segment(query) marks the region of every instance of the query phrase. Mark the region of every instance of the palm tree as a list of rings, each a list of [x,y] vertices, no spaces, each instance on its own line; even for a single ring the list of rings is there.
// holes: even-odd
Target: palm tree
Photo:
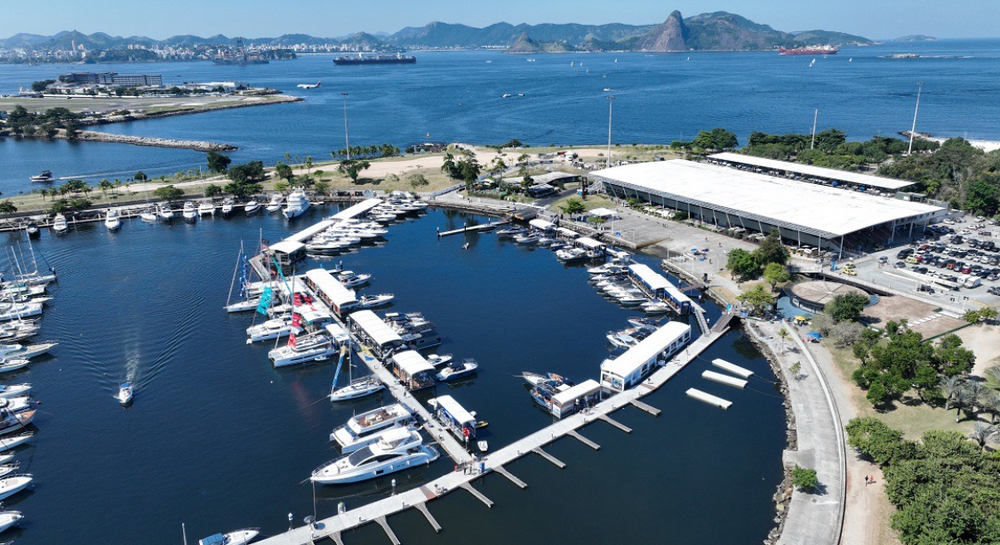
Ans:
[[[963,384],[963,380],[959,377],[955,376],[941,378],[940,386],[945,396],[945,410],[949,410],[951,401]]]
[[[41,189],[40,192],[39,192],[42,197],[43,201],[44,201],[49,192],[47,189]]]
[[[976,422],[972,431],[969,436],[974,441],[985,451],[986,444],[998,431],[997,427],[993,425],[989,425],[982,422]]]
[[[985,386],[978,382],[968,382],[965,388],[970,397],[971,404],[974,410],[980,408],[988,390]]]
[[[784,351],[784,342],[789,338],[789,334],[786,329],[782,328],[783,329],[779,330],[778,335],[781,341],[781,349],[783,353]]]
[[[970,392],[963,386],[956,389],[954,396],[954,407],[957,409],[955,422],[959,424],[961,417],[962,410],[968,410],[975,401]]]
[[[984,397],[981,402],[984,410],[991,414],[991,424],[996,424],[996,419],[999,414],[1000,416],[1000,393],[994,392],[989,392]]]
[[[986,381],[986,386],[994,390],[1000,391],[1000,364],[986,369],[983,375]]]

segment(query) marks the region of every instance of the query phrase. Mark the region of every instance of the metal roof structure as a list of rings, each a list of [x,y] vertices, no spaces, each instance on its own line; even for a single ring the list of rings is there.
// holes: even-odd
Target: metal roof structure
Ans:
[[[590,175],[599,181],[634,191],[654,195],[724,215],[729,214],[739,219],[765,223],[830,239],[879,225],[904,220],[912,222],[927,220],[947,212],[944,208],[902,200],[882,197],[729,168],[717,165],[679,160],[624,165],[594,172]]]
[[[446,395],[435,398],[438,406],[449,414],[455,420],[463,424],[475,424],[475,417],[463,407],[450,395]]]
[[[350,319],[358,325],[373,341],[379,345],[384,345],[395,341],[402,342],[402,338],[389,326],[371,310],[361,310],[350,315]]]
[[[418,352],[414,350],[408,350],[401,352],[395,353],[391,358],[403,373],[411,377],[418,373],[424,372],[433,371],[434,367]]]
[[[663,276],[644,264],[634,263],[627,267],[631,272],[649,287],[652,291],[666,290],[674,286]]]
[[[312,282],[316,289],[320,290],[331,303],[339,307],[357,302],[356,293],[352,290],[347,288],[326,270],[321,268],[311,270],[306,273],[306,277]]]
[[[777,160],[730,152],[725,152],[708,156],[713,160],[786,172],[833,181],[840,181],[867,187],[871,187],[894,191],[914,185],[914,182],[900,180],[810,165]]]
[[[600,390],[600,384],[596,381],[592,379],[588,380],[553,395],[553,400],[560,405],[565,405],[574,401],[579,398],[594,394]]]
[[[671,321],[661,327],[614,360],[606,361],[602,364],[602,371],[609,372],[619,377],[627,377],[635,371],[654,358],[672,344],[690,331],[690,325],[679,322]]]

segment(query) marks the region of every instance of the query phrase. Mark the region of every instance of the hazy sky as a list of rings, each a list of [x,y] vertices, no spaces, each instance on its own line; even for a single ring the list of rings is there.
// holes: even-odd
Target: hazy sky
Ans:
[[[481,26],[503,21],[512,23],[571,22],[594,24],[616,22],[637,24],[662,22],[674,8],[686,16],[712,11],[729,11],[785,31],[820,29],[842,31],[872,38],[892,38],[908,34],[926,34],[941,37],[990,37],[1000,35],[1000,0],[839,0],[824,2],[808,2],[800,0],[674,0],[654,3],[647,0],[579,0],[559,2],[530,0],[483,1],[479,0],[437,0],[430,2],[391,0],[371,1],[311,0],[47,0],[43,2],[3,0],[0,36],[6,37],[19,32],[48,34],[73,29],[88,33],[102,31],[117,35],[144,35],[159,39],[178,34],[208,35],[218,33],[256,37],[298,32],[324,37],[345,35],[360,30],[394,32],[405,26],[421,26],[433,20]]]

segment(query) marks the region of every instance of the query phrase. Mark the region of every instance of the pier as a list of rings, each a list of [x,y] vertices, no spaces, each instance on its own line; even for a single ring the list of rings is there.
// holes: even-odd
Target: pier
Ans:
[[[509,224],[509,219],[496,222],[489,222],[485,224],[467,225],[461,228],[447,231],[437,231],[437,237],[440,238],[460,234],[487,231],[491,230],[499,226]]]
[[[480,460],[481,465],[470,472],[452,471],[422,486],[366,504],[318,521],[316,525],[294,528],[281,534],[259,541],[259,545],[310,545],[326,538],[342,544],[342,533],[374,522],[384,529],[390,542],[399,544],[399,540],[389,528],[386,518],[411,508],[418,509],[437,533],[442,528],[428,510],[426,503],[461,488],[490,508],[494,503],[470,484],[485,474],[496,472],[520,488],[526,488],[527,484],[513,476],[503,467],[529,454],[538,454],[560,468],[566,467],[564,463],[541,449],[564,437],[569,436],[596,450],[601,447],[579,434],[579,429],[597,422],[603,422],[628,432],[633,431],[609,417],[611,413],[628,406],[635,406],[652,414],[652,407],[638,400],[655,391],[683,369],[723,335],[718,335],[700,337],[637,386],[603,400],[590,408],[567,417],[487,455]],[[427,419],[427,431],[436,439],[454,460],[472,458],[451,434],[431,418],[429,413],[401,386],[393,375],[373,357],[365,357],[365,361],[399,401],[416,410]]]

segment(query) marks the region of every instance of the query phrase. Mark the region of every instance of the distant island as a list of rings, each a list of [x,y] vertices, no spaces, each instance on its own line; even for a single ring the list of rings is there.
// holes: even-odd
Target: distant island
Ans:
[[[871,45],[873,41],[860,36],[825,30],[784,32],[728,12],[706,13],[685,18],[675,10],[663,23],[646,25],[520,24],[498,23],[481,28],[433,21],[422,27],[407,27],[393,34],[378,35],[362,32],[335,38],[324,38],[301,34],[287,34],[276,37],[242,38],[217,35],[205,38],[191,35],[180,35],[161,40],[140,36],[121,37],[99,32],[87,35],[76,31],[64,31],[51,36],[21,33],[0,41],[0,62],[17,63],[76,62],[81,63],[186,61],[239,57],[245,53],[264,60],[291,59],[302,53],[368,52],[396,52],[411,49],[438,50],[465,49],[488,49],[507,50],[512,53],[542,53],[628,51],[666,52],[685,51],[757,51],[823,45]]]
[[[915,35],[910,35],[899,37],[891,41],[894,42],[931,42],[938,41],[938,38],[930,36],[917,34]]]

